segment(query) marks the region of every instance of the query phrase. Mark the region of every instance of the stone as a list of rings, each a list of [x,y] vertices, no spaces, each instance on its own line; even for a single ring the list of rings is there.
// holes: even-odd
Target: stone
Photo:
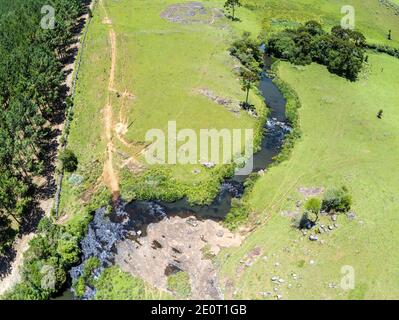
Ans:
[[[276,267],[280,266],[280,264],[281,263],[277,262],[275,264]]]
[[[318,237],[315,235],[310,235],[309,238],[309,240],[314,241],[318,241]]]
[[[219,230],[216,232],[216,236],[221,237],[225,236],[224,235],[224,231],[223,230]]]
[[[302,201],[297,201],[296,203],[296,207],[299,207],[297,208],[301,207],[302,203]]]
[[[278,294],[277,293],[276,297],[279,301],[280,300],[283,298],[282,295]]]
[[[334,222],[337,221],[337,217],[335,214],[331,216],[331,220]]]
[[[202,162],[201,164],[205,167],[210,169],[215,167],[215,163],[211,162]]]
[[[279,277],[278,276],[274,276],[271,278],[272,279],[270,280],[274,282],[279,280]]]
[[[281,278],[277,281],[281,284],[285,282],[285,280]]]
[[[356,217],[356,213],[352,211],[351,211],[347,213],[347,218],[350,220],[354,220]]]
[[[308,262],[312,265],[316,263],[315,262],[314,260],[310,260],[310,262]]]

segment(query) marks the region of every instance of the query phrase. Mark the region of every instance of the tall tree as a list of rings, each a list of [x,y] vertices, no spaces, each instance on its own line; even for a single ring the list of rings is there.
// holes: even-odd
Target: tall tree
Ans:
[[[224,5],[224,8],[231,12],[231,16],[234,21],[235,19],[235,13],[236,7],[241,7],[242,5],[240,1],[241,0],[227,0]]]

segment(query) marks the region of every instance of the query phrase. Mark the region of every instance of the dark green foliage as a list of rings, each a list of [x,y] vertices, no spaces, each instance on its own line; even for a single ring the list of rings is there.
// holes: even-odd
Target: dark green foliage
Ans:
[[[230,50],[231,55],[235,56],[242,63],[243,67],[241,67],[239,72],[241,80],[242,85],[242,89],[246,92],[246,97],[244,102],[242,105],[245,110],[254,110],[248,101],[250,89],[257,85],[258,81],[260,80],[260,76],[263,66],[263,56],[261,51],[259,47],[260,46],[258,42],[250,38],[250,33],[245,32],[242,37],[242,38],[234,42]]]
[[[267,52],[279,58],[285,59],[293,63],[301,65],[306,65],[315,62],[326,65],[330,72],[337,74],[352,81],[356,80],[365,60],[365,47],[366,43],[365,38],[360,32],[344,29],[339,26],[333,27],[330,34],[323,31],[321,25],[314,21],[309,21],[303,26],[301,26],[296,29],[287,29],[272,36],[268,41]]]
[[[9,234],[10,224],[10,218],[14,220],[19,224],[23,221],[25,214],[30,208],[35,187],[34,178],[43,174],[44,162],[48,153],[47,147],[50,137],[53,114],[59,114],[63,111],[62,88],[64,77],[61,60],[66,56],[66,51],[71,42],[77,17],[82,13],[85,4],[80,0],[52,0],[48,1],[40,0],[0,0],[0,184],[0,218],[3,223],[4,237]],[[42,29],[41,24],[42,17],[41,8],[45,5],[51,5],[55,10],[55,29]],[[23,292],[25,287],[21,286],[20,292]]]
[[[231,15],[229,16],[233,19],[231,20],[236,20],[235,13],[235,11],[237,7],[241,7],[242,5],[240,1],[241,0],[227,0],[224,5],[224,7]]]
[[[5,216],[0,216],[0,255],[1,257],[1,253],[5,251],[11,245],[15,235],[15,231],[11,228],[11,221]]]
[[[80,298],[83,297],[86,291],[87,286],[93,287],[95,285],[94,274],[98,269],[101,265],[101,263],[99,259],[95,257],[88,258],[85,262],[82,275],[73,283],[73,288],[75,292],[75,295]]]
[[[69,150],[70,149],[65,149],[60,155],[60,160],[62,163],[63,169],[67,172],[73,172],[77,170],[78,162],[78,160],[76,156],[73,151]]]
[[[38,226],[38,234],[30,241],[29,248],[24,255],[24,263],[21,270],[22,276],[22,282],[10,293],[5,297],[9,299],[47,299],[57,293],[65,284],[67,275],[65,270],[69,269],[73,264],[79,261],[80,250],[78,246],[78,239],[67,232],[65,227],[53,224],[49,219],[45,217],[40,222]]]
[[[347,187],[343,187],[336,189],[328,189],[325,194],[322,203],[322,210],[327,212],[331,212],[344,213],[349,211],[351,207],[352,203],[352,198],[348,191]]]

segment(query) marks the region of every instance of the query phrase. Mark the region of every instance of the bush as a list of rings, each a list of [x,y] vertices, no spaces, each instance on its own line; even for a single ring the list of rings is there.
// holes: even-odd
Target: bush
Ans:
[[[76,171],[78,164],[78,160],[76,156],[73,151],[69,150],[70,149],[65,149],[60,155],[60,160],[62,164],[63,168],[66,172],[72,172]]]
[[[191,294],[191,288],[189,275],[185,272],[181,271],[169,276],[167,280],[168,289],[172,291],[179,296],[183,298],[188,298]]]
[[[118,267],[114,266],[115,267],[106,268],[96,282],[95,286],[96,290],[95,300],[142,300],[146,299],[146,289],[144,281],[125,272],[121,271]]]
[[[312,213],[317,214],[320,212],[321,208],[321,200],[317,198],[311,198],[307,200],[305,204],[305,210]]]
[[[37,235],[29,242],[29,248],[24,255],[24,263],[21,270],[22,277],[22,281],[7,297],[11,299],[48,299],[60,291],[65,285],[67,276],[66,271],[72,264],[78,261],[80,252],[77,239],[67,233],[65,227],[53,224],[49,218],[45,217],[39,222]]]
[[[303,26],[301,26],[296,29],[287,29],[272,36],[268,41],[267,52],[275,57],[285,59],[293,63],[300,65],[305,65],[309,64],[313,61],[327,66],[328,70],[352,81],[356,80],[365,60],[365,38],[360,32],[342,29],[340,26],[335,26],[330,34],[325,33],[317,22],[309,21]]]
[[[338,189],[328,189],[326,192],[322,202],[322,210],[329,212],[340,212],[344,213],[349,211],[351,207],[352,203],[352,198],[348,191],[347,187],[342,187]]]

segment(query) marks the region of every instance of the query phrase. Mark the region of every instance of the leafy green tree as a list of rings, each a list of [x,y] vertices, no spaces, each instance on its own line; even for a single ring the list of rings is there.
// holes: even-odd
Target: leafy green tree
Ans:
[[[6,216],[0,215],[0,257],[8,247],[11,245],[15,235],[15,231],[11,226],[11,222]]]
[[[307,218],[311,220],[314,223],[316,223],[319,218],[319,214],[321,209],[322,203],[320,199],[316,198],[311,198],[307,200],[304,207],[307,212]]]
[[[255,84],[259,81],[260,77],[258,73],[257,72],[247,68],[241,68],[240,73],[242,81],[242,85],[243,89],[246,92],[245,105],[246,108],[249,104],[249,95],[250,89],[254,87]]]
[[[240,1],[241,0],[227,0],[224,5],[224,9],[225,7],[230,13],[231,11],[231,16],[234,21],[235,19],[235,11],[237,7],[241,7],[242,5]]]
[[[78,160],[75,154],[71,150],[67,149],[65,149],[60,155],[60,159],[62,163],[63,167],[64,170],[68,172],[72,172],[76,171],[78,164]]]

